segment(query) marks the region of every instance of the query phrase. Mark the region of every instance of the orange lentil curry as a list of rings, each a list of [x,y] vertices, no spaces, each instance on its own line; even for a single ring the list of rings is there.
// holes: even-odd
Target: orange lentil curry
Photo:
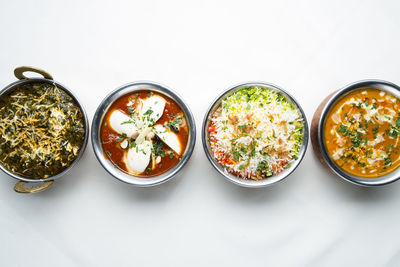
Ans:
[[[360,177],[371,178],[379,177],[387,174],[399,167],[400,163],[399,155],[400,121],[400,100],[387,92],[373,88],[360,88],[349,93],[335,103],[329,113],[324,126],[324,138],[325,146],[329,154],[336,164],[349,173]]]

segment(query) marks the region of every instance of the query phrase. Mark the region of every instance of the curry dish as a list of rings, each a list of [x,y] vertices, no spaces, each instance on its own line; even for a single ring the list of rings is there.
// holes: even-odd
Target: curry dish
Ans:
[[[100,131],[102,146],[105,157],[109,159],[117,168],[129,174],[140,177],[148,177],[155,176],[167,171],[177,164],[181,159],[186,147],[188,140],[188,128],[185,115],[177,103],[169,97],[153,91],[148,90],[144,90],[125,95],[116,100],[109,108],[103,119]]]
[[[399,167],[400,163],[399,157],[400,109],[400,100],[387,92],[373,88],[360,88],[346,95],[334,104],[327,117],[324,127],[324,138],[325,146],[330,156],[338,166],[349,173],[360,177],[371,178],[379,177],[387,174]]]
[[[7,95],[3,96],[0,101],[0,162],[4,168],[14,173],[33,179],[45,178],[56,175],[66,169],[77,157],[85,140],[85,123],[81,110],[72,97],[63,90],[52,84],[44,83],[28,83],[20,86]]]

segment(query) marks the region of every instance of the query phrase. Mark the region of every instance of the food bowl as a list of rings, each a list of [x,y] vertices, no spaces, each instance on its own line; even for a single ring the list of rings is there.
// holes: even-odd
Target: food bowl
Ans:
[[[392,83],[381,80],[362,80],[350,84],[326,97],[319,106],[314,114],[311,127],[311,136],[313,148],[315,153],[322,164],[338,176],[351,183],[362,186],[376,186],[383,185],[397,181],[400,177],[400,169],[398,168],[384,175],[371,178],[363,175],[356,175],[347,171],[336,163],[334,158],[328,150],[326,143],[326,137],[324,136],[326,123],[331,118],[330,113],[334,108],[336,104],[343,100],[348,96],[357,92],[369,89],[378,90],[382,92],[382,96],[390,95],[400,100],[400,87]],[[372,109],[373,104],[369,98],[369,101],[364,103],[359,104],[359,108]],[[379,123],[374,119],[370,123],[370,125],[377,125],[372,130],[376,129],[376,134],[378,135]],[[343,129],[338,131],[338,134],[343,134],[345,127]],[[368,125],[364,125],[366,131],[369,131]],[[362,159],[356,156],[356,160],[360,161]],[[369,169],[370,173],[375,170]],[[370,144],[368,139],[366,144]],[[389,166],[391,162],[387,161]],[[376,106],[380,106],[378,102]],[[384,126],[380,126],[381,130]],[[381,134],[385,137],[385,133]],[[375,140],[379,140],[374,136]],[[376,118],[377,120],[381,118]]]
[[[225,91],[214,100],[208,109],[205,115],[202,127],[202,140],[205,153],[212,166],[226,179],[240,186],[254,188],[269,186],[283,180],[295,170],[301,162],[305,154],[308,143],[308,126],[305,114],[296,100],[283,89],[275,85],[263,82],[250,82],[246,83],[243,83],[230,88]],[[209,139],[209,131],[210,121],[213,115],[221,105],[222,102],[240,90],[249,87],[259,87],[270,90],[271,92],[284,98],[285,102],[292,106],[296,111],[303,124],[302,127],[302,139],[300,143],[298,143],[297,159],[289,162],[285,169],[274,175],[266,178],[255,180],[252,178],[252,174],[245,179],[236,174],[227,171],[227,169],[221,165],[221,163],[216,160]],[[258,133],[256,138],[270,138],[268,137],[260,137]]]
[[[60,178],[65,174],[79,161],[85,150],[88,139],[89,129],[87,117],[84,109],[74,94],[66,87],[56,81],[54,81],[52,76],[48,73],[42,70],[36,68],[23,66],[15,69],[14,74],[19,80],[6,86],[0,93],[0,99],[5,99],[10,94],[22,86],[29,86],[33,84],[45,84],[54,85],[71,97],[73,102],[80,111],[82,116],[82,120],[84,124],[84,138],[78,154],[75,159],[59,172],[54,175],[49,176],[45,178],[43,177],[28,177],[10,170],[1,164],[0,165],[0,169],[10,176],[20,181],[15,184],[14,190],[19,193],[34,193],[42,191],[46,189],[53,184],[54,180]],[[28,71],[40,74],[45,78],[27,78],[23,73]],[[26,186],[27,184],[31,185]]]
[[[196,136],[195,123],[193,116],[189,108],[182,99],[173,91],[165,86],[153,82],[143,81],[139,81],[124,85],[116,89],[105,97],[97,109],[93,119],[91,139],[94,151],[97,158],[100,163],[107,172],[120,181],[136,186],[145,187],[157,185],[167,181],[175,176],[185,165],[188,161],[194,149]],[[103,146],[101,132],[102,128],[106,123],[101,124],[105,118],[109,118],[108,111],[113,112],[113,105],[117,104],[119,100],[128,97],[143,94],[144,90],[149,93],[149,99],[152,94],[171,99],[180,109],[184,115],[187,128],[187,142],[185,147],[181,152],[179,161],[164,172],[154,175],[143,177],[143,175],[136,175],[117,166],[117,165],[108,154],[109,153]],[[127,150],[128,156],[131,150],[134,151],[133,147],[139,147],[135,143],[139,137],[134,137],[129,133],[129,146],[124,148],[123,153]],[[137,102],[142,102],[138,98]],[[125,132],[123,137],[127,137]],[[128,115],[132,111],[128,109],[129,111]],[[162,113],[164,115],[164,107]],[[123,163],[128,167],[128,164]],[[119,124],[124,124],[124,122]]]

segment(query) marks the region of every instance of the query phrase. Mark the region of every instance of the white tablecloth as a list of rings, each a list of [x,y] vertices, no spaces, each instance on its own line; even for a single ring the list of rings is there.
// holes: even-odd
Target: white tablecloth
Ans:
[[[317,105],[327,94],[351,82],[366,78],[386,79],[400,85],[400,2],[395,0],[335,1],[167,1],[0,1],[0,88],[16,80],[12,70],[19,65],[30,65],[46,69],[57,80],[73,90],[83,103],[91,120],[97,106],[110,91],[123,84],[137,80],[151,80],[165,84],[179,93],[190,106],[197,122],[197,142],[192,158],[180,174],[171,181],[153,188],[136,188],[118,181],[105,172],[96,160],[90,143],[83,158],[75,168],[46,191],[38,194],[22,195],[12,191],[16,180],[0,173],[0,266],[400,266],[400,182],[378,188],[363,188],[350,184],[331,174],[321,167],[313,153],[310,145],[304,160],[297,170],[282,183],[263,189],[245,189],[230,183],[217,173],[208,162],[202,149],[200,133],[203,116],[212,100],[223,90],[240,82],[258,80],[274,83],[288,90],[302,105],[310,122]]]

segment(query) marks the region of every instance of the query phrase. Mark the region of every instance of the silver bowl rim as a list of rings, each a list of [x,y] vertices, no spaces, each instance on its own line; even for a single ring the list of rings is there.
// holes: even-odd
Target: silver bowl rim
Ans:
[[[36,179],[32,179],[19,175],[8,170],[0,163],[0,169],[8,175],[18,180],[34,183],[55,180],[63,176],[76,165],[83,155],[86,149],[89,137],[89,133],[90,129],[88,120],[86,112],[84,108],[81,103],[76,96],[72,91],[62,84],[56,81],[51,79],[41,78],[30,78],[18,80],[8,85],[0,91],[0,98],[5,94],[17,88],[17,86],[24,84],[37,82],[42,83],[52,84],[65,91],[69,95],[71,96],[78,106],[82,113],[84,119],[85,127],[85,135],[84,140],[79,153],[75,160],[65,169],[61,172],[55,175],[45,178]]]
[[[218,95],[208,108],[203,120],[202,129],[202,142],[204,151],[210,163],[224,178],[233,183],[240,186],[250,188],[259,188],[269,186],[277,183],[283,180],[293,173],[303,160],[307,150],[309,138],[309,131],[307,119],[305,113],[296,99],[285,90],[275,84],[259,81],[252,81],[250,82],[243,82],[228,88]],[[209,116],[213,113],[217,106],[219,106],[221,101],[229,95],[242,88],[249,86],[261,86],[266,87],[281,93],[298,108],[304,120],[303,141],[297,160],[293,162],[291,166],[280,174],[262,180],[256,181],[253,180],[240,178],[224,170],[215,160],[211,154],[207,138],[207,131],[206,131],[209,120]]]
[[[331,170],[337,175],[346,181],[356,185],[370,187],[385,185],[397,181],[400,177],[400,168],[398,168],[386,175],[375,178],[365,178],[353,175],[341,169],[331,158],[325,147],[324,143],[323,130],[326,118],[334,104],[345,95],[350,92],[365,87],[371,87],[388,92],[395,96],[396,98],[400,99],[400,87],[393,83],[388,81],[377,79],[364,79],[349,84],[340,89],[328,100],[323,109],[319,120],[317,133],[318,143],[323,159]]]
[[[148,81],[137,81],[125,84],[115,89],[104,98],[99,105],[96,111],[92,121],[91,141],[92,141],[93,150],[97,159],[104,169],[113,177],[125,183],[139,187],[148,187],[161,184],[173,178],[186,164],[189,160],[193,152],[196,140],[196,127],[194,118],[190,109],[181,96],[168,87],[159,83]],[[143,178],[130,175],[113,166],[111,162],[105,158],[101,144],[99,132],[102,120],[112,103],[122,96],[139,90],[149,90],[158,92],[171,98],[180,106],[186,117],[189,128],[189,139],[185,151],[181,160],[176,165],[166,172],[156,176]]]

